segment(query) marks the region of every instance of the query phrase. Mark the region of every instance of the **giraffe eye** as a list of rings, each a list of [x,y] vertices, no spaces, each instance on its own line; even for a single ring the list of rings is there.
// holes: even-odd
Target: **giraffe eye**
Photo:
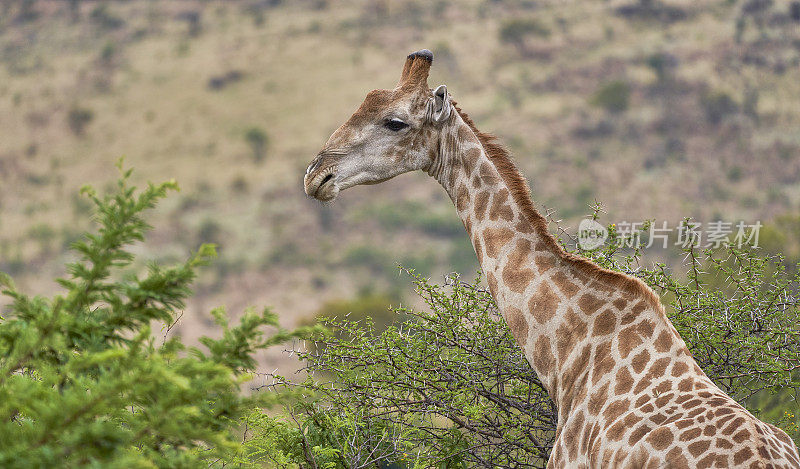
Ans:
[[[409,125],[398,119],[394,118],[385,122],[384,126],[390,130],[395,131],[399,131],[409,126]]]

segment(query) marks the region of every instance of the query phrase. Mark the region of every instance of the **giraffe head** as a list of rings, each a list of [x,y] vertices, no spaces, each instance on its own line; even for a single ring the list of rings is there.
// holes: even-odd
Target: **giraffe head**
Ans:
[[[446,87],[442,85],[432,91],[427,86],[428,73],[433,60],[433,54],[425,49],[412,53],[407,57],[398,85],[392,90],[374,90],[368,93],[364,101],[348,121],[335,131],[309,166],[304,177],[304,185],[307,195],[323,201],[333,200],[340,191],[356,185],[380,183],[405,172],[429,168],[438,151],[438,130],[451,114],[451,106]]]

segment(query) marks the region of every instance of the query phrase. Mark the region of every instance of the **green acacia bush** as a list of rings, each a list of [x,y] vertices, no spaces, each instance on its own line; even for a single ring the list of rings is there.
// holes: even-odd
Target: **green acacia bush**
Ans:
[[[545,467],[554,438],[557,421],[556,409],[515,343],[491,297],[478,281],[466,284],[453,275],[440,287],[417,275],[413,280],[427,307],[423,312],[398,307],[394,311],[412,319],[377,333],[371,320],[329,319],[325,324],[337,332],[310,349],[297,351],[313,378],[300,385],[279,379],[275,387],[306,392],[307,399],[287,408],[288,417],[254,416],[255,436],[248,444],[254,453],[267,454],[277,467]],[[764,256],[758,249],[729,246],[715,250],[687,249],[686,271],[676,276],[662,264],[642,268],[638,252],[623,250],[622,239],[612,225],[610,229],[611,242],[601,249],[582,253],[599,264],[641,278],[663,296],[670,317],[701,367],[719,386],[761,418],[780,426],[799,442],[796,396],[800,389],[800,302],[796,294],[800,276],[786,274],[780,257]],[[278,442],[269,453],[266,441]]]
[[[198,268],[215,256],[213,245],[205,245],[182,264],[166,267],[151,263],[143,274],[132,268],[135,260],[128,247],[143,240],[148,226],[141,215],[177,185],[173,182],[148,186],[138,193],[129,184],[130,171],[124,171],[115,193],[101,197],[88,187],[81,191],[93,201],[98,230],[73,245],[78,259],[67,266],[68,276],[59,280],[65,292],[50,298],[28,296],[16,289],[9,275],[0,274],[0,286],[12,301],[4,310],[0,322],[0,468],[60,467],[180,467],[221,466],[230,461],[248,462],[242,456],[241,418],[278,398],[273,394],[242,395],[240,386],[250,378],[256,351],[312,331],[308,328],[289,333],[278,328],[276,316],[267,310],[246,312],[236,326],[230,325],[222,308],[211,312],[222,331],[220,338],[202,337],[203,348],[184,346],[179,339],[168,335],[183,307]],[[273,328],[273,334],[264,334],[265,325]]]

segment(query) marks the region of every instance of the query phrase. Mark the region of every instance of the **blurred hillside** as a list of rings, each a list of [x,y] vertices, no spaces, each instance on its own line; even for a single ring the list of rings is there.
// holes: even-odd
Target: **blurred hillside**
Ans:
[[[684,1],[674,0],[574,1],[493,0],[379,1],[9,1],[0,4],[0,270],[11,273],[24,290],[47,293],[57,286],[43,281],[59,274],[66,248],[87,225],[88,205],[76,192],[84,182],[100,186],[115,179],[113,161],[124,155],[141,183],[176,178],[183,191],[165,202],[151,221],[157,227],[144,257],[178,260],[203,242],[219,243],[221,258],[199,283],[197,299],[178,326],[179,333],[195,338],[214,324],[195,318],[195,312],[225,303],[233,313],[248,305],[271,305],[290,325],[325,306],[340,310],[387,301],[411,301],[410,282],[395,269],[397,263],[434,276],[454,269],[469,274],[478,267],[463,229],[443,191],[424,174],[406,175],[382,185],[349,190],[327,208],[303,196],[301,178],[307,164],[335,128],[347,119],[370,89],[394,87],[407,53],[427,46],[436,54],[430,85],[444,83],[481,129],[501,136],[530,180],[537,202],[555,210],[573,230],[595,199],[608,209],[606,221],[653,219],[675,222],[687,216],[707,221],[796,220],[800,210],[800,2],[762,0]]]

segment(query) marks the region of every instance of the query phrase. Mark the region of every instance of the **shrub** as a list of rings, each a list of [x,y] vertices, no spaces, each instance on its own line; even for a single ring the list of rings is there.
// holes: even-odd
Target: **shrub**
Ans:
[[[352,267],[363,267],[369,270],[374,274],[388,273],[388,267],[391,263],[391,256],[386,252],[380,249],[370,245],[357,244],[348,248],[345,252],[342,260],[345,265]]]
[[[678,58],[671,54],[661,52],[663,53],[657,53],[650,55],[646,58],[646,63],[654,72],[660,82],[667,80],[672,74],[678,63]]]
[[[668,5],[656,0],[639,0],[630,4],[619,5],[615,10],[616,14],[625,18],[636,20],[647,20],[656,21],[667,24],[678,21],[684,20],[688,15],[687,11],[679,7]]]
[[[41,223],[34,225],[28,230],[27,235],[28,238],[35,241],[39,244],[39,252],[43,255],[47,255],[51,253],[54,242],[56,238],[56,231],[49,225],[45,223]]]
[[[702,94],[700,98],[700,103],[708,122],[715,125],[720,123],[729,116],[738,112],[739,106],[728,93],[721,91],[710,91]]]
[[[78,106],[74,106],[68,111],[67,118],[67,122],[70,129],[76,136],[82,136],[85,132],[85,127],[94,119],[94,114],[92,110]]]
[[[214,247],[207,244],[183,263],[168,268],[153,263],[141,274],[130,270],[135,258],[126,247],[143,240],[148,226],[141,215],[177,185],[173,182],[149,186],[137,193],[128,183],[130,171],[125,171],[115,193],[100,197],[90,187],[81,191],[93,201],[99,229],[72,246],[79,260],[67,265],[68,276],[58,280],[66,291],[50,298],[31,297],[17,290],[8,275],[0,274],[0,286],[13,302],[4,310],[0,328],[0,466],[8,468],[47,467],[179,467],[221,466],[224,461],[241,461],[240,419],[256,406],[272,403],[274,395],[243,396],[239,386],[248,380],[255,364],[253,353],[298,335],[280,330],[267,337],[262,326],[277,326],[276,316],[268,311],[246,311],[238,326],[230,326],[222,308],[211,312],[222,331],[220,339],[201,338],[204,349],[186,346],[169,334],[184,306],[196,269],[214,257]]]
[[[100,62],[106,65],[111,65],[118,54],[117,48],[113,42],[110,41],[105,43],[100,53]]]
[[[246,178],[242,174],[234,177],[231,181],[229,185],[231,192],[242,195],[246,195],[249,191],[249,185]]]
[[[212,219],[208,218],[203,220],[198,230],[198,244],[209,243],[217,245],[221,244],[223,236],[223,230],[220,224]]]
[[[616,80],[604,84],[597,90],[591,99],[592,104],[612,113],[621,113],[628,109],[631,90],[630,86],[627,82],[620,80]]]
[[[201,33],[202,29],[202,10],[189,10],[181,12],[177,15],[177,19],[187,22],[189,36],[197,36]]]
[[[743,175],[743,172],[740,166],[731,166],[727,171],[727,178],[732,182],[737,182],[741,180]]]
[[[26,23],[34,21],[40,17],[40,12],[36,8],[36,4],[35,0],[22,0],[19,4],[19,10],[15,18],[14,17],[14,22],[20,24]],[[8,10],[7,6],[5,10]]]
[[[263,161],[264,159],[269,140],[267,134],[261,129],[257,127],[251,127],[246,131],[244,136],[247,143],[251,149],[254,162],[259,163]]]
[[[91,11],[90,16],[91,21],[95,23],[98,26],[105,29],[111,30],[120,28],[125,25],[125,21],[120,18],[109,11],[108,5],[104,3],[98,5]]]
[[[499,38],[502,43],[510,44],[516,48],[523,55],[527,53],[527,44],[528,38],[532,37],[542,39],[548,38],[551,33],[550,29],[538,20],[527,18],[515,18],[504,22],[499,31]]]
[[[237,70],[231,70],[226,72],[219,75],[214,76],[209,79],[207,84],[208,88],[215,91],[220,90],[231,84],[241,81],[244,77],[244,75],[241,71]]]

